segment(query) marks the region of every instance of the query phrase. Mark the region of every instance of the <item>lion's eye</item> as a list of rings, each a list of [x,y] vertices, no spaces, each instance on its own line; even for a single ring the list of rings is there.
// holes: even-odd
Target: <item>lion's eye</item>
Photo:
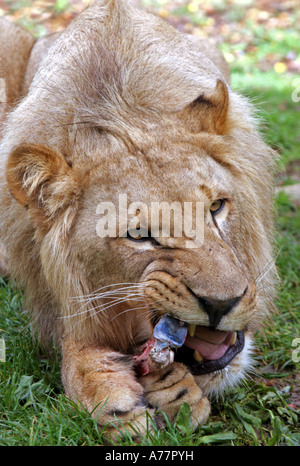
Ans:
[[[212,203],[211,208],[210,206],[210,211],[212,215],[215,215],[219,213],[223,208],[225,204],[225,200],[224,199],[220,199]]]
[[[127,235],[128,239],[135,241],[147,241],[151,240],[151,236],[148,230],[146,229],[138,228],[140,229],[135,229],[129,230],[127,231]]]
[[[154,245],[156,246],[160,246],[160,244],[155,238],[151,236],[151,232],[146,229],[141,228],[137,229],[127,230],[127,238],[132,241],[141,242],[146,242],[146,241],[150,242]]]

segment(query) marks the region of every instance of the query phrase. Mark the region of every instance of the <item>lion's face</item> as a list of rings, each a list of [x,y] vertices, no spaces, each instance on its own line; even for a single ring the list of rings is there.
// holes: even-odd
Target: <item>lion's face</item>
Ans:
[[[221,385],[225,376],[232,381],[240,377],[243,371],[243,364],[248,364],[249,331],[258,325],[257,299],[254,278],[246,261],[244,251],[245,245],[240,236],[244,208],[239,195],[239,181],[232,170],[219,164],[205,148],[204,140],[197,143],[196,137],[193,146],[187,139],[179,144],[169,141],[165,148],[160,144],[137,157],[127,154],[124,158],[124,163],[120,166],[118,158],[111,157],[109,163],[103,162],[94,172],[82,197],[81,204],[69,241],[70,249],[75,251],[89,282],[91,313],[108,322],[114,339],[121,326],[128,328],[134,327],[131,347],[136,346],[151,336],[150,323],[155,324],[162,315],[169,314],[188,325],[188,334],[184,345],[176,354],[176,359],[184,362],[203,383],[218,374]],[[199,245],[199,238],[191,239],[184,230],[176,236],[176,226],[171,218],[169,235],[164,235],[162,217],[150,216],[155,201],[182,207],[183,214],[186,203],[202,205],[203,239]],[[125,211],[121,212],[120,197],[126,193],[128,223],[124,224]],[[81,312],[86,311],[85,317],[89,317],[85,300],[79,300]],[[239,363],[238,373],[232,368],[238,359]],[[214,382],[214,390],[219,391],[218,383]],[[163,172],[164,183],[158,182]],[[110,206],[116,207],[108,216]],[[118,184],[114,181],[117,172]],[[245,347],[245,332],[247,343]]]

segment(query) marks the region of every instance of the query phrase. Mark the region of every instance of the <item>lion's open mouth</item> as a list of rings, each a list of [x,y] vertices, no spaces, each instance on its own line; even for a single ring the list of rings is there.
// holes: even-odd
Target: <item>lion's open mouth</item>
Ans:
[[[244,347],[244,333],[241,331],[236,332],[232,331],[229,332],[216,330],[202,326],[189,326],[189,331],[187,335],[183,346],[177,350],[175,360],[182,362],[190,368],[191,372],[195,375],[201,375],[220,370],[226,367],[236,355],[242,351]]]
[[[243,350],[244,346],[244,333],[241,331],[222,331],[203,326],[189,325],[170,315],[165,314],[156,324],[154,322],[153,336],[139,348],[138,353],[134,357],[137,373],[140,375],[146,375],[151,372],[154,366],[165,367],[173,361],[175,351],[175,360],[184,364],[190,368],[192,375],[200,375],[224,369],[232,360],[235,356]]]

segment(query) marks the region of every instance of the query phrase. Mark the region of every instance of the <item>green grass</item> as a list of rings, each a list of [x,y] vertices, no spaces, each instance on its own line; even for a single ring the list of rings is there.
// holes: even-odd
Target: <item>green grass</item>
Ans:
[[[227,393],[225,398],[213,403],[212,414],[207,424],[193,434],[189,420],[189,406],[183,405],[175,426],[168,424],[164,431],[152,430],[141,444],[155,446],[228,445],[300,445],[299,414],[293,401],[299,381],[299,363],[293,361],[293,340],[299,336],[300,280],[300,224],[299,205],[291,200],[282,191],[276,198],[277,213],[277,227],[276,240],[279,253],[277,263],[281,280],[277,305],[278,310],[263,335],[257,335],[256,369],[257,374],[237,388]],[[22,306],[22,294],[11,285],[0,278],[0,337],[6,340],[6,362],[0,362],[0,445],[100,445],[106,432],[99,432],[95,423],[84,409],[80,409],[64,396],[60,376],[60,355],[54,350],[49,354],[44,354],[33,335],[28,317]],[[231,62],[233,87],[249,96],[260,109],[259,113],[265,121],[264,128],[265,139],[280,153],[279,170],[283,172],[279,178],[284,179],[284,171],[291,162],[300,160],[297,127],[299,120],[299,104],[292,101],[294,74],[287,72],[277,73],[271,65],[262,71],[260,64],[272,53],[278,61],[292,49],[299,55],[299,41],[295,39],[296,28],[284,31],[266,30],[248,22],[244,32],[255,39],[255,47],[252,53],[235,56],[239,44],[224,44],[223,52],[236,58]],[[63,9],[67,2],[56,2],[57,9]],[[129,445],[133,442],[128,438],[122,441],[122,445]],[[240,19],[239,11],[235,10],[230,13]],[[160,6],[166,2],[155,2]]]

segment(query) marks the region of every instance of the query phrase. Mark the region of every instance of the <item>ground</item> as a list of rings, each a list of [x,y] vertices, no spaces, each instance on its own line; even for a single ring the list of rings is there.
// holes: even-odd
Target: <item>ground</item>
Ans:
[[[163,432],[154,431],[142,441],[144,445],[174,446],[183,445],[299,445],[300,371],[300,315],[300,156],[299,152],[300,82],[300,46],[299,35],[300,13],[297,0],[194,0],[188,1],[144,0],[139,3],[154,10],[177,28],[188,33],[212,37],[223,51],[232,71],[232,86],[252,99],[262,119],[262,127],[265,138],[279,154],[278,171],[276,186],[277,231],[276,235],[277,263],[281,280],[276,314],[262,335],[257,336],[256,373],[238,389],[228,393],[225,399],[216,401],[209,422],[193,435],[187,416],[190,407],[183,405],[175,426],[171,425]],[[0,337],[6,346],[6,362],[0,362],[0,445],[101,445],[103,433],[99,433],[93,420],[64,397],[59,375],[59,356],[53,349],[53,354],[45,354],[32,336],[32,329],[22,305],[22,294],[0,276]],[[0,15],[29,29],[37,36],[63,29],[88,2],[77,0],[0,0]],[[125,446],[132,443],[129,438],[122,441]]]

